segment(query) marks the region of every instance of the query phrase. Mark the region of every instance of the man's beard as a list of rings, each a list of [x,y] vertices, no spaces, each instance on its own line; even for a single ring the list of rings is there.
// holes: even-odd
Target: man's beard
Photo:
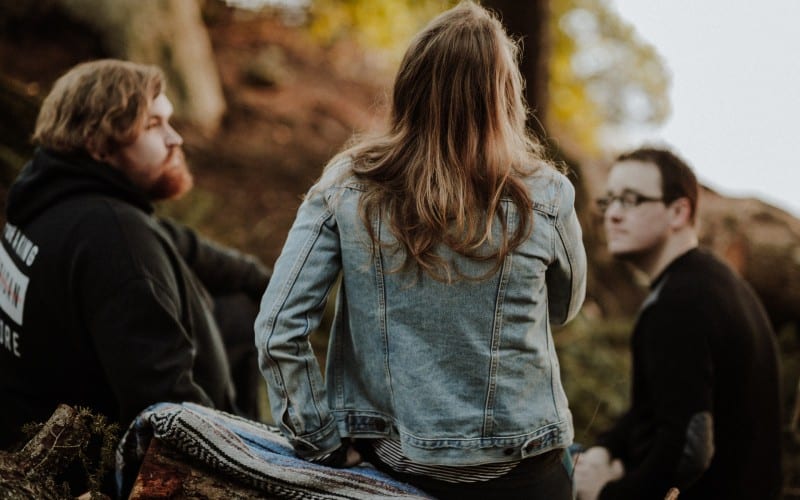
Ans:
[[[182,150],[179,146],[175,146],[171,150],[163,165],[163,172],[159,178],[151,185],[147,192],[150,199],[156,201],[182,198],[193,186],[193,177],[189,170]]]

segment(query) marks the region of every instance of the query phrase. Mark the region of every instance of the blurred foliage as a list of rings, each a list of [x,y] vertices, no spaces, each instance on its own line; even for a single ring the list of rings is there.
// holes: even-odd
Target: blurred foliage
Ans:
[[[656,125],[664,122],[670,113],[668,94],[670,76],[661,58],[653,46],[638,36],[634,27],[619,16],[609,0],[551,0],[552,51],[550,67],[550,111],[552,134],[565,133],[591,152],[598,147],[599,132],[605,129],[629,126]]]
[[[396,65],[402,56],[408,41],[428,20],[457,2],[450,0],[311,0],[309,8],[310,23],[309,28],[312,34],[319,40],[326,43],[353,36],[360,45],[383,51],[392,65]]]
[[[196,186],[180,200],[171,200],[167,202],[159,203],[155,205],[156,211],[159,216],[166,217],[180,221],[190,227],[202,227],[204,223],[208,220],[210,214],[218,210],[221,210],[224,205],[224,200],[220,200],[214,192]],[[225,237],[221,239],[228,241]]]
[[[554,331],[554,339],[561,367],[562,381],[570,403],[575,430],[575,441],[587,445],[592,444],[599,433],[608,429],[611,425],[628,407],[630,391],[630,356],[629,343],[634,322],[629,319],[590,320],[581,315],[566,326]]]
[[[641,39],[632,26],[621,18],[608,0],[550,0],[551,48],[549,84],[550,101],[547,115],[550,135],[564,139],[589,153],[598,153],[604,127],[654,125],[664,122],[670,111],[668,92],[670,78],[662,60],[652,45]],[[457,3],[453,0],[310,0],[309,5],[309,30],[321,43],[331,43],[351,36],[362,46],[381,51],[384,64],[393,69],[398,63],[410,38],[433,16]]]

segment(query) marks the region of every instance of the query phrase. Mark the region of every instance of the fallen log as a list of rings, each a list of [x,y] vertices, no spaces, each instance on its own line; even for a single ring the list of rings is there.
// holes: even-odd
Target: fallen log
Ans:
[[[154,438],[150,443],[128,500],[161,499],[177,498],[190,499],[225,498],[233,500],[246,499],[269,499],[278,498],[237,483],[199,464],[192,464],[185,456]]]
[[[0,498],[39,499],[49,500],[74,497],[77,492],[70,491],[70,484],[60,475],[76,464],[81,465],[86,475],[86,488],[97,498],[105,497],[100,492],[103,479],[113,466],[113,451],[117,441],[117,426],[107,424],[105,417],[96,415],[86,409],[60,405],[44,424],[28,426],[35,434],[21,450],[14,452],[0,451]],[[98,451],[89,451],[91,444],[99,441]]]

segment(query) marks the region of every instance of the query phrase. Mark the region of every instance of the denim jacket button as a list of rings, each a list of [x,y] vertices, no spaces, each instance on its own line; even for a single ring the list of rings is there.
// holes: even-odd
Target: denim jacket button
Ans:
[[[382,432],[385,430],[386,426],[385,422],[381,420],[378,420],[375,425],[375,427],[377,431]]]
[[[503,452],[505,455],[509,456],[513,454],[514,452],[514,448],[506,448]]]

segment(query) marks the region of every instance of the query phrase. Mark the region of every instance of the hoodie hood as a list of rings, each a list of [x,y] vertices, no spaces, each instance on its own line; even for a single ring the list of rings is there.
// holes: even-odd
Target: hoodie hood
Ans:
[[[79,195],[94,194],[106,195],[123,200],[149,213],[153,213],[153,206],[145,194],[130,182],[123,173],[106,163],[99,162],[84,154],[72,155],[63,155],[44,149],[37,149],[32,160],[27,163],[9,190],[6,209],[6,219],[14,225],[24,224],[35,218],[42,212],[63,200]]]

